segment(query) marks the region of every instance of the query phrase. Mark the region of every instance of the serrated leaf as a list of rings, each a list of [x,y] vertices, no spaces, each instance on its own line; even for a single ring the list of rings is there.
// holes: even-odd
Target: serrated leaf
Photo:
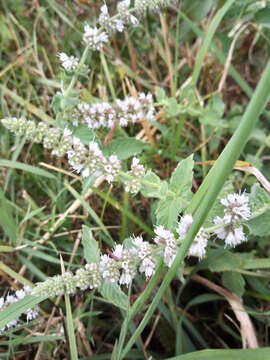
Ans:
[[[177,166],[173,172],[171,177],[169,186],[169,190],[175,193],[177,197],[178,196],[181,196],[181,198],[189,200],[191,196],[191,191],[193,175],[193,168],[194,166],[193,155],[190,155],[189,157],[181,161],[180,162]]]
[[[29,296],[26,296],[22,299],[8,306],[3,310],[0,313],[0,328],[2,328],[8,323],[12,320],[18,317],[27,310],[34,307],[34,306],[38,304],[47,298],[47,296],[39,297],[33,296],[27,295]]]
[[[212,96],[203,112],[203,114],[200,118],[199,120],[202,124],[206,125],[210,125],[216,127],[220,122],[225,109],[225,105],[222,99],[220,94],[215,94],[217,95]]]
[[[79,138],[84,145],[88,145],[90,141],[94,141],[98,143],[100,147],[101,144],[99,139],[93,130],[88,128],[89,127],[85,124],[81,124],[77,127],[76,127],[72,135],[75,137]]]
[[[129,301],[128,297],[121,289],[119,285],[115,283],[111,283],[107,281],[105,281],[101,287],[100,286],[99,291],[103,297],[111,303],[120,308],[127,310],[129,305]]]
[[[253,235],[262,236],[266,236],[270,234],[270,210],[267,211],[263,213],[263,214],[252,219],[247,222],[246,223],[251,234],[252,233]]]
[[[178,218],[179,212],[183,209],[185,205],[182,201],[180,197],[172,198],[168,197],[164,200],[160,200],[155,211],[157,225],[163,225],[166,229],[171,230],[175,228]]]
[[[259,183],[257,183],[252,186],[249,198],[249,206],[251,210],[252,213],[256,212],[256,211],[261,209],[264,205],[270,204],[270,197],[268,193],[261,187]]]
[[[155,173],[150,170],[146,173],[146,174],[143,179],[144,183],[142,185],[141,192],[144,196],[164,199],[166,196],[168,189],[168,185],[166,181],[162,181]]]
[[[84,249],[84,256],[88,263],[97,262],[95,263],[99,262],[100,258],[100,251],[98,243],[94,238],[92,232],[90,228],[84,225],[83,227],[82,242]]]
[[[231,271],[227,271],[222,274],[222,281],[223,285],[234,293],[241,297],[244,293],[245,281],[243,277],[240,273]]]
[[[113,154],[115,154],[118,156],[119,160],[124,160],[136,155],[140,153],[149,146],[147,143],[141,141],[134,138],[126,137],[122,137],[120,138],[114,139],[110,141],[108,145],[104,148],[104,155],[108,157],[109,156]]]

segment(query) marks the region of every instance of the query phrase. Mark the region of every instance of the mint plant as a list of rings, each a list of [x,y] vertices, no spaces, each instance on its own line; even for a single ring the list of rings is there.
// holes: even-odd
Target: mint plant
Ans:
[[[206,52],[220,22],[235,1],[230,0],[221,7],[213,19],[209,31],[203,42],[190,82],[183,87],[181,96],[167,97],[165,90],[159,87],[144,92],[134,90],[122,98],[117,98],[111,88],[112,99],[106,101],[92,98],[88,101],[82,98],[77,86],[79,81],[89,79],[92,70],[86,65],[92,52],[99,53],[109,77],[104,50],[115,32],[123,32],[136,27],[147,12],[158,14],[166,7],[175,4],[162,0],[135,0],[131,6],[129,0],[119,1],[115,14],[110,16],[111,9],[105,4],[101,7],[96,26],[85,23],[81,39],[84,48],[80,57],[65,53],[63,48],[57,55],[62,68],[61,90],[54,95],[51,104],[55,114],[55,120],[53,124],[9,116],[3,118],[0,123],[16,136],[23,137],[25,141],[39,144],[57,158],[65,158],[68,165],[67,170],[75,173],[82,183],[82,188],[93,186],[96,179],[105,179],[112,190],[117,186],[141,200],[145,199],[150,203],[153,223],[148,236],[130,233],[122,243],[114,237],[114,245],[104,251],[101,241],[96,240],[95,231],[85,225],[82,230],[83,258],[76,271],[66,269],[63,260],[58,274],[36,283],[26,298],[21,296],[20,290],[16,292],[17,299],[8,297],[6,302],[0,299],[0,328],[2,333],[9,328],[17,325],[20,314],[26,314],[27,321],[37,317],[37,311],[32,307],[48,298],[65,295],[65,299],[70,351],[72,360],[78,358],[69,294],[73,296],[81,292],[99,292],[104,301],[114,304],[125,313],[125,318],[112,355],[113,359],[124,359],[142,332],[174,278],[184,283],[188,273],[207,264],[214,271],[224,271],[223,278],[224,285],[235,293],[241,294],[245,282],[240,273],[240,291],[226,271],[234,269],[226,265],[226,259],[232,257],[236,247],[246,242],[252,235],[263,236],[270,233],[261,224],[269,218],[270,206],[269,194],[257,183],[252,186],[250,190],[243,188],[241,192],[237,192],[228,178],[269,98],[270,92],[270,64],[266,69],[237,129],[220,156],[196,190],[193,186],[195,161],[193,153],[180,160],[168,179],[162,179],[143,158],[144,143],[139,144],[139,149],[129,148],[125,129],[142,126],[146,135],[150,127],[158,124],[158,114],[163,111],[167,119],[188,116],[198,118],[202,130],[222,127],[225,105],[219,95],[211,96],[207,104],[203,102],[196,86]],[[144,316],[130,338],[126,341],[128,328],[161,279],[164,268],[166,273]],[[146,284],[144,290],[133,304],[131,300],[133,285],[142,281]],[[242,271],[248,265],[247,261],[238,265]],[[194,263],[192,270],[187,264],[191,257]],[[115,132],[124,135],[113,140]],[[122,141],[127,141],[127,146],[123,150]],[[220,256],[225,260],[215,265]],[[116,146],[110,146],[115,141]],[[201,156],[204,161],[203,150]]]

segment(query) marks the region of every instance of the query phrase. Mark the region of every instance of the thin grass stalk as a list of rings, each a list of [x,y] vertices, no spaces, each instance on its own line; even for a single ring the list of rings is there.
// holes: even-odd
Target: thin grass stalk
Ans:
[[[72,313],[69,295],[65,293],[66,318],[67,326],[67,330],[68,334],[70,351],[70,356],[71,360],[78,360],[78,356],[76,342],[73,322]]]
[[[153,300],[136,331],[132,336],[123,350],[121,357],[122,360],[130,349],[149,321],[160,301],[163,295],[179,268],[182,264],[192,242],[203,223],[214,202],[244,147],[253,129],[260,114],[261,114],[270,95],[270,61],[269,61],[253,96],[251,101],[248,106],[238,128],[213,167],[205,179],[200,188],[193,198],[195,199],[189,207],[187,212],[192,213],[196,210],[193,223],[183,243],[179,249],[176,257],[171,267],[166,274],[164,279]],[[203,191],[198,191],[203,187]],[[211,187],[209,187],[210,183],[211,180]],[[195,203],[197,206],[193,207]]]
[[[205,56],[212,41],[214,35],[222,19],[231,6],[235,1],[236,0],[228,0],[223,6],[216,14],[212,21],[205,38],[202,46],[199,52],[193,72],[192,77],[192,85],[195,86],[198,80],[204,61]]]

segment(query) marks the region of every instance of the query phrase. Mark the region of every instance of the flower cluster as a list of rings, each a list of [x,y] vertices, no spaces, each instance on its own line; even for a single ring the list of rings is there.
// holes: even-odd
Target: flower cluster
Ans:
[[[77,68],[79,64],[79,59],[76,57],[72,56],[68,56],[66,53],[62,52],[58,54],[58,56],[61,62],[62,67],[67,71],[69,72],[76,71]]]
[[[191,256],[195,256],[201,259],[205,256],[206,252],[206,248],[208,240],[206,232],[205,232],[203,227],[202,226],[193,241],[189,249],[188,255]],[[176,231],[181,239],[183,239],[186,235],[190,228],[193,222],[193,217],[189,214],[185,214],[187,215],[183,216],[178,224]]]
[[[101,8],[101,13],[98,20],[100,26],[104,28],[108,34],[110,34],[116,31],[122,32],[124,29],[124,24],[123,20],[118,18],[114,18],[114,19],[109,16],[108,8],[106,4],[104,4]]]
[[[98,102],[91,105],[84,103],[79,103],[72,116],[74,120],[74,125],[78,124],[78,120],[86,123],[90,129],[96,129],[101,127],[110,128],[117,124],[118,125],[124,127],[131,123],[135,123],[143,119],[152,120],[154,119],[154,114],[153,99],[151,94],[140,93],[137,99],[131,96],[127,96],[124,100],[117,99],[115,103],[112,104],[107,102]]]
[[[248,205],[249,198],[244,194],[230,194],[225,198],[221,199],[221,203],[225,206],[224,213],[224,217],[222,218],[218,216],[214,219],[214,224],[217,225],[225,224],[225,226],[220,227],[215,230],[217,237],[225,241],[225,245],[234,247],[239,244],[246,241],[246,239],[243,227],[241,224],[241,221],[250,219],[251,214],[250,209]]]
[[[139,164],[139,159],[135,157],[132,159],[131,170],[127,172],[127,174],[128,178],[123,180],[125,187],[125,191],[135,194],[140,190],[141,186],[141,181],[145,174],[145,169],[143,165]]]
[[[156,227],[154,231],[156,235],[154,239],[155,243],[161,248],[161,252],[163,255],[164,259],[164,263],[169,267],[170,267],[174,260],[178,250],[175,237],[171,231],[167,230],[162,226],[161,225],[157,227]]]
[[[21,136],[25,135],[28,139],[38,143],[43,143],[43,146],[47,149],[52,149],[52,154],[58,156],[63,156],[67,153],[69,163],[76,172],[81,173],[84,178],[92,174],[98,175],[103,174],[106,180],[110,183],[116,180],[121,169],[121,163],[116,155],[112,155],[107,159],[103,154],[97,143],[93,141],[89,142],[88,149],[82,143],[79,138],[72,136],[72,132],[66,128],[63,132],[58,128],[54,127],[50,127],[42,122],[36,125],[34,121],[29,121],[23,118],[6,118],[2,120],[3,125],[16,134]]]
[[[0,313],[9,305],[18,301],[22,299],[28,294],[30,294],[32,289],[28,286],[24,286],[24,288],[20,290],[17,290],[13,295],[7,294],[6,298],[2,297],[0,297]],[[26,316],[26,321],[28,322],[34,319],[38,316],[38,307],[34,307],[36,308],[26,310],[22,315]],[[8,323],[4,327],[0,329],[0,334],[11,327],[16,326],[20,324],[21,320],[18,316],[12,320]]]

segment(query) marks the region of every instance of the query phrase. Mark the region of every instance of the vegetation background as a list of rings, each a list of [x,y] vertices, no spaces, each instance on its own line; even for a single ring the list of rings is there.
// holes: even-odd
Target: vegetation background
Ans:
[[[198,54],[215,15],[227,1],[203,0],[182,0],[157,15],[149,14],[137,27],[111,37],[111,44],[105,48],[105,63],[99,53],[94,53],[88,63],[91,72],[89,80],[83,79],[76,85],[84,100],[91,100],[93,96],[105,100],[142,91],[151,91],[159,104],[157,118],[148,126],[137,125],[120,131],[110,143],[125,160],[134,154],[139,154],[141,161],[158,174],[163,179],[168,179],[179,161],[193,153],[197,165],[193,182],[193,193],[197,190],[210,167],[207,161],[216,160],[238,125],[269,58],[270,42],[270,1],[235,0],[215,31],[198,75],[197,90],[193,113],[177,115],[177,106],[181,92],[200,60]],[[60,254],[67,268],[74,271],[84,263],[81,228],[83,224],[95,231],[96,239],[106,248],[104,229],[108,231],[112,240],[120,243],[131,234],[144,234],[150,238],[154,222],[153,204],[141,194],[133,197],[124,192],[120,184],[112,187],[102,183],[88,194],[86,186],[76,174],[72,173],[65,158],[55,158],[41,147],[14,136],[0,124],[0,252],[1,295],[20,287],[19,283],[36,283],[61,272]],[[260,348],[269,346],[269,270],[270,264],[269,255],[270,217],[269,212],[256,231],[250,234],[249,241],[212,262],[205,260],[198,264],[194,259],[187,260],[185,277],[192,273],[189,281],[183,284],[177,278],[173,281],[144,331],[126,358],[149,358],[160,359],[208,348],[229,349],[246,347],[245,339],[255,339]],[[60,89],[63,76],[57,55],[61,51],[80,57],[82,50],[82,29],[85,21],[93,24],[100,13],[101,1],[81,0],[2,0],[0,4],[0,117],[22,116],[50,123],[55,116],[52,100],[55,93]],[[2,335],[0,342],[0,357],[4,359],[68,359],[68,341],[65,321],[65,303],[63,297],[42,302],[40,317]],[[94,292],[80,292],[71,298],[77,348],[80,359],[110,359],[125,314]],[[266,108],[240,158],[269,179],[270,111]],[[237,170],[230,175],[229,185],[237,191],[250,188],[258,180],[247,171]],[[242,315],[237,317],[232,308],[233,300],[237,303],[241,312],[251,319],[254,328],[248,328]],[[134,286],[133,302],[145,286],[141,278]],[[143,316],[139,313],[130,325],[129,332],[133,333]],[[129,138],[140,137],[145,143],[116,140],[123,134]],[[206,112],[198,114],[196,104],[205,101]],[[257,352],[255,359],[266,359],[269,354]],[[240,355],[232,353],[228,355],[240,360]],[[116,7],[117,1],[111,1],[107,4]],[[186,94],[186,101],[195,101]]]

